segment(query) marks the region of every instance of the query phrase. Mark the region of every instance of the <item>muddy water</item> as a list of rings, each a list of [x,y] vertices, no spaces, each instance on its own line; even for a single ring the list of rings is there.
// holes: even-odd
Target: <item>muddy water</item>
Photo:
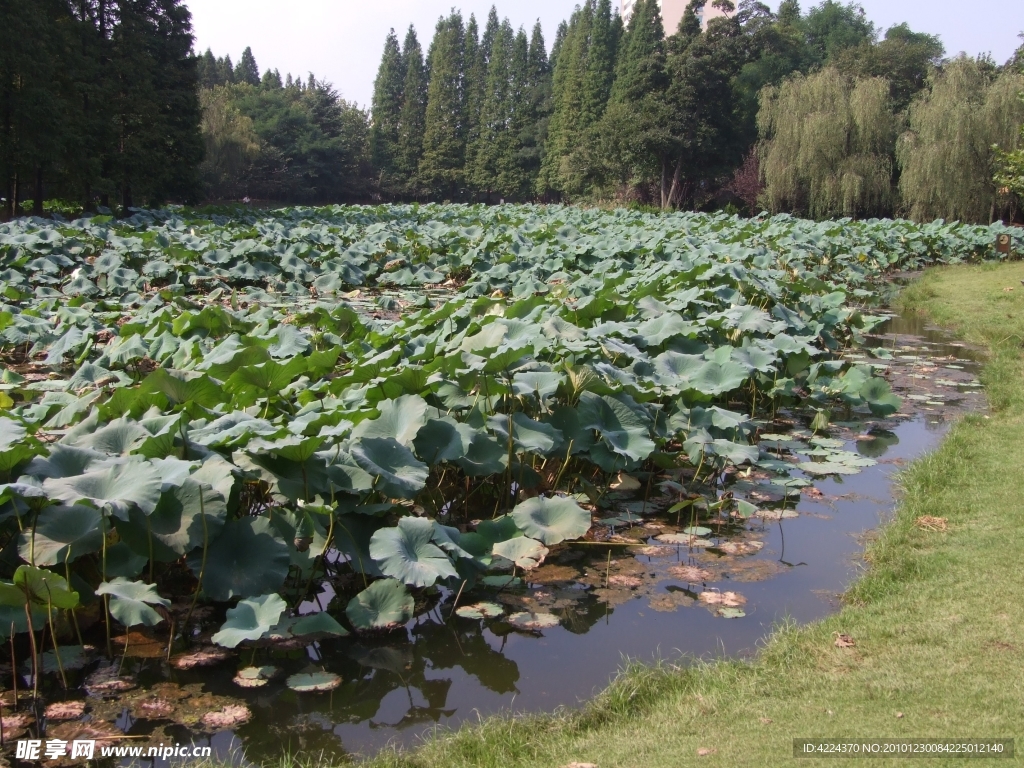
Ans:
[[[170,673],[175,683],[244,701],[254,713],[249,723],[211,737],[190,733],[185,727],[131,719],[126,709],[117,723],[130,734],[149,734],[161,741],[211,743],[219,757],[241,763],[276,758],[285,749],[302,755],[324,752],[333,757],[371,753],[389,743],[412,745],[434,726],[450,727],[498,712],[535,712],[576,705],[605,687],[627,658],[643,660],[752,655],[773,625],[785,620],[811,622],[837,609],[838,596],[859,572],[865,538],[893,511],[893,476],[908,462],[935,447],[954,418],[983,406],[973,351],[911,317],[894,317],[874,336],[851,358],[881,366],[904,403],[899,415],[885,419],[837,411],[827,432],[832,448],[877,461],[854,474],[807,478],[814,484],[783,501],[785,489],[766,484],[767,473],[725,477],[718,494],[730,489],[777,513],[763,517],[698,521],[716,528],[706,539],[716,546],[668,546],[654,538],[688,524],[662,512],[672,499],[641,501],[637,525],[617,524],[602,535],[608,545],[567,546],[553,551],[548,563],[520,590],[463,595],[462,604],[484,599],[501,602],[509,610],[541,610],[559,615],[560,625],[537,632],[516,631],[504,620],[467,620],[451,613],[452,595],[446,595],[401,631],[370,641],[347,638],[319,643],[288,653],[262,651],[258,663],[277,665],[291,674],[312,665],[340,674],[346,683],[331,694],[296,694],[279,682],[245,692],[230,682],[237,668],[250,660],[233,660],[206,669]],[[779,444],[778,458],[791,462],[808,459],[813,448],[807,415],[783,414],[763,431],[795,433],[803,442]],[[143,684],[167,679],[166,666],[137,660],[135,670]],[[734,600],[744,615],[726,619],[720,608],[725,594],[738,595]]]

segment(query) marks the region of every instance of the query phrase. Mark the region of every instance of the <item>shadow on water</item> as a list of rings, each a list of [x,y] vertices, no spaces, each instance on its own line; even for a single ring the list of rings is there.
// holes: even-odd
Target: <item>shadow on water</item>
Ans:
[[[978,354],[914,316],[890,318],[865,345],[886,351],[885,359],[855,351],[851,356],[883,367],[905,406],[890,419],[874,419],[864,414],[838,414],[828,433],[834,448],[877,462],[856,474],[813,477],[796,502],[791,490],[760,483],[756,473],[727,481],[777,513],[720,529],[712,547],[562,547],[537,574],[538,581],[519,591],[500,595],[466,595],[463,602],[497,598],[509,610],[543,609],[561,616],[561,625],[538,632],[517,632],[504,620],[470,620],[451,614],[449,594],[399,632],[370,639],[341,638],[286,653],[268,651],[263,661],[295,672],[312,662],[343,677],[344,685],[329,694],[297,694],[278,682],[247,693],[232,684],[235,664],[173,674],[177,684],[201,683],[208,692],[243,699],[255,713],[252,722],[206,740],[220,756],[242,762],[240,744],[249,760],[274,759],[284,750],[304,754],[368,754],[390,743],[412,745],[433,726],[452,727],[493,713],[546,711],[562,705],[577,705],[606,686],[627,657],[649,662],[655,658],[749,656],[777,621],[813,622],[838,608],[838,596],[860,572],[864,536],[883,522],[893,509],[893,477],[905,464],[935,447],[957,414],[984,407],[976,376]],[[674,521],[657,513],[620,532],[643,545]],[[706,592],[740,593],[744,615],[727,619],[699,596]],[[805,419],[791,413],[789,423],[805,442],[790,445],[789,457],[811,450]],[[168,726],[167,741],[193,740],[184,727]],[[153,667],[150,682],[166,678]],[[705,583],[687,581],[701,571]]]

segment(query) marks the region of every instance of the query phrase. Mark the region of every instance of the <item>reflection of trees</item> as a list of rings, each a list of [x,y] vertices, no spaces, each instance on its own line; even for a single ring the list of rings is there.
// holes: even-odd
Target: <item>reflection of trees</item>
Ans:
[[[435,669],[449,669],[460,667],[475,678],[486,688],[498,694],[518,693],[516,686],[520,676],[517,664],[489,645],[483,633],[481,622],[453,618],[448,624],[428,623],[419,624],[412,632],[417,637],[416,648],[421,666],[428,659]]]
[[[858,440],[856,444],[858,453],[866,457],[876,459],[885,455],[889,448],[899,444],[899,438],[895,433],[885,430],[875,430],[870,433],[872,439],[868,440]]]

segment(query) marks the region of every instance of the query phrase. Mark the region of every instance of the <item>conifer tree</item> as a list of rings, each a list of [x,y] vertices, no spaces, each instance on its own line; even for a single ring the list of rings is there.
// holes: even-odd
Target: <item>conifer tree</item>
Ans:
[[[252,51],[250,47],[246,47],[234,71],[234,82],[242,84],[248,84],[254,86],[259,86],[260,82],[260,76],[258,67]]]
[[[518,163],[519,136],[516,131],[516,88],[519,84],[514,72],[516,43],[512,27],[506,19],[493,39],[485,96],[481,113],[481,133],[476,155],[473,159],[472,174],[474,185],[490,200],[493,193],[509,196],[518,194],[524,182]]]
[[[404,40],[402,57],[405,68],[403,87],[403,97],[398,140],[396,167],[404,183],[407,192],[415,191],[416,178],[423,147],[423,138],[426,120],[427,80],[421,47],[414,29],[411,25]]]
[[[460,12],[454,11],[450,16],[439,20],[428,55],[427,64],[429,79],[422,157],[419,168],[420,181],[435,194],[456,198],[464,181],[464,168],[466,149],[466,114],[464,78],[465,30]]]
[[[382,187],[386,190],[390,189],[397,166],[398,148],[405,74],[402,65],[402,55],[397,36],[392,28],[387,36],[382,59],[375,82],[372,100],[371,159],[379,174]]]
[[[552,86],[548,55],[541,25],[539,21],[534,26],[528,47],[526,66],[526,92],[521,95],[522,103],[520,117],[522,127],[520,131],[520,163],[525,176],[524,183],[530,191],[535,188],[542,161],[544,144],[546,140],[551,108],[551,96]]]
[[[493,36],[488,29],[484,37],[491,37],[484,47],[479,38],[479,30],[475,17],[471,15],[465,31],[464,71],[463,76],[466,156],[466,172],[465,182],[473,187],[475,177],[472,169],[473,159],[478,151],[482,128],[482,111],[487,85],[487,62],[493,42]],[[495,17],[497,12],[492,7]]]
[[[613,21],[610,0],[598,0],[594,11],[593,24],[587,55],[587,67],[583,82],[583,100],[580,124],[581,129],[585,130],[598,121],[603,114],[609,98],[614,77],[616,54],[616,34]]]

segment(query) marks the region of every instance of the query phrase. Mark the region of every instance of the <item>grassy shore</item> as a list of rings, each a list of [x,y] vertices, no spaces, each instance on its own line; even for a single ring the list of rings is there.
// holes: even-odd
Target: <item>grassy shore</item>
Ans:
[[[1016,738],[1024,751],[1024,632],[1021,555],[1024,550],[1024,284],[1024,264],[1013,264],[932,269],[903,293],[902,302],[991,350],[982,376],[992,407],[989,416],[968,416],[955,426],[938,451],[914,463],[901,477],[902,499],[895,516],[868,549],[868,572],[850,588],[841,612],[811,626],[782,628],[768,642],[754,663],[726,662],[686,667],[634,667],[582,711],[511,720],[498,718],[431,741],[413,752],[380,754],[371,764],[375,768],[454,768],[458,766],[565,766],[573,762],[649,768],[692,765],[759,766],[824,764],[826,760],[793,760],[793,737]],[[945,518],[947,531],[924,528],[917,523],[922,516]],[[944,759],[929,764],[977,764],[991,761]],[[837,648],[836,634],[850,635],[854,647]],[[904,764],[898,760],[872,759],[870,765]]]

